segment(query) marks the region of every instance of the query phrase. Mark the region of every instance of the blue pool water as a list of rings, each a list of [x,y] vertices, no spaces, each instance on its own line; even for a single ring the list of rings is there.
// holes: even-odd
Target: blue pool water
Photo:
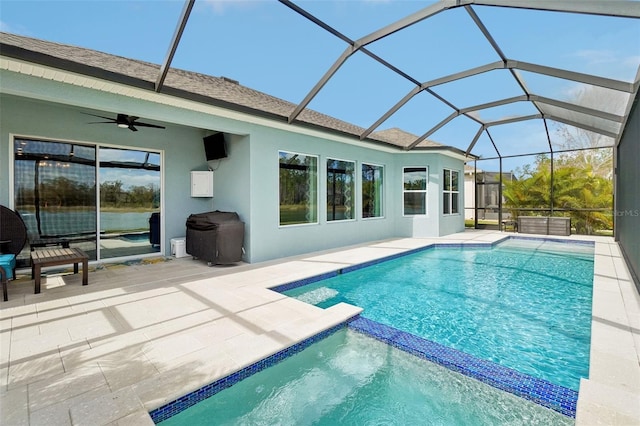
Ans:
[[[247,378],[203,401],[159,423],[166,426],[177,425],[330,425],[521,425],[570,425],[574,420],[560,414],[399,350],[359,333],[344,328],[285,360]]]
[[[588,377],[593,269],[593,246],[540,240],[510,239],[492,248],[435,248],[381,263],[288,291],[287,295],[324,307],[345,301],[363,308],[362,316],[438,343],[570,389],[578,390],[580,377]]]
[[[323,307],[343,301],[364,307],[363,315],[334,327],[150,412],[153,420],[164,425],[235,424],[259,425],[410,424],[441,425],[572,424],[575,414],[579,377],[587,377],[590,333],[591,294],[593,271],[593,245],[515,238],[491,248],[431,248],[399,257],[282,285],[277,290]]]

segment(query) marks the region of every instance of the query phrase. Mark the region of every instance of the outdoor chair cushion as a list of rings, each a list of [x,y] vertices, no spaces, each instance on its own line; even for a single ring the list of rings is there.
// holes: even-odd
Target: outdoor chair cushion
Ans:
[[[11,254],[0,254],[0,264],[5,270],[7,275],[6,279],[13,279],[13,272],[16,267],[16,259],[15,255]]]
[[[4,254],[0,256],[0,283],[2,287],[3,295],[3,300],[6,301],[8,300],[8,280],[14,278],[14,271],[16,266],[16,262],[15,255],[11,254]]]

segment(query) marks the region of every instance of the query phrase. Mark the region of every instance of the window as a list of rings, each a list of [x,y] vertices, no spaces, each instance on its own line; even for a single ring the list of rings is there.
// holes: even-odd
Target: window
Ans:
[[[383,166],[379,166],[366,164],[362,164],[362,217],[365,218],[383,217],[383,178],[384,170]]]
[[[311,223],[317,223],[318,197],[317,193],[318,181],[318,158],[315,156],[279,151],[279,195],[280,225],[287,225]]]
[[[355,163],[350,161],[346,161],[331,159],[327,159],[327,221],[347,220],[354,219],[355,207]]]
[[[403,169],[403,196],[404,200],[403,205],[403,209],[404,215],[426,215],[427,177],[427,167],[407,167]]]
[[[443,184],[443,214],[459,214],[459,171],[444,169]]]

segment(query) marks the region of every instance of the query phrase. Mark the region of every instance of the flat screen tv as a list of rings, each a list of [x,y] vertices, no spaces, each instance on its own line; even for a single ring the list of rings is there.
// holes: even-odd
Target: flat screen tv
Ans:
[[[203,138],[206,158],[207,161],[221,159],[227,157],[226,145],[225,140],[224,133],[220,132]]]

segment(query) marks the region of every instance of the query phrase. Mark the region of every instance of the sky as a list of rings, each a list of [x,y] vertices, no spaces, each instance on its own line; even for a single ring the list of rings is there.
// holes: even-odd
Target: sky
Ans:
[[[197,0],[173,61],[173,67],[237,80],[243,85],[298,104],[347,47],[346,43],[275,0]],[[183,0],[90,0],[66,1],[0,0],[0,31],[74,45],[159,64],[163,62],[184,4]],[[635,80],[640,64],[640,20],[478,6],[474,10],[495,39],[507,58],[626,81]],[[499,57],[462,7],[437,15],[367,46],[369,50],[421,83],[471,68],[497,61]],[[367,128],[415,87],[413,83],[384,67],[359,51],[350,57],[307,107],[362,127]],[[297,0],[296,4],[354,41],[435,2],[428,1],[381,0]],[[459,109],[524,93],[507,70],[496,70],[466,79],[437,86],[432,89]],[[609,93],[587,96],[593,87],[528,72],[521,72],[529,90],[535,94],[600,107],[605,99],[610,112],[624,112],[625,97]],[[396,127],[420,136],[454,111],[430,94],[422,92],[380,126],[378,130]],[[489,129],[502,155],[524,154],[548,148],[543,120],[530,120]],[[461,115],[430,136],[431,140],[465,150],[479,129],[475,121]],[[538,113],[530,103],[518,103],[478,112],[481,118],[487,120]],[[496,155],[489,138],[483,134],[472,153],[488,158]],[[552,141],[560,143],[556,123],[550,121]]]

